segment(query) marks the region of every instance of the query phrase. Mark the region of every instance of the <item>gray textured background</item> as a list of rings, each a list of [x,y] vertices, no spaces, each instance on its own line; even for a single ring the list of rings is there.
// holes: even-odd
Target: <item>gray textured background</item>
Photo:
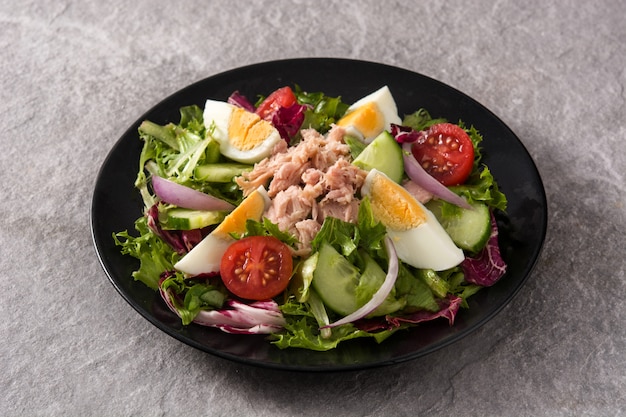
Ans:
[[[0,329],[0,415],[133,415],[290,416],[294,415],[397,416],[598,416],[623,415],[626,407],[625,253],[625,173],[626,2],[464,1],[290,1],[84,1],[0,1],[0,119],[2,196],[0,200],[0,270],[3,278]],[[549,227],[545,247],[534,274],[515,299],[495,318],[463,340],[426,357],[394,367],[332,375],[295,374],[248,367],[216,358],[179,343],[144,320],[115,292],[98,263],[89,234],[89,209],[97,170],[118,138],[145,110],[186,85],[222,71],[257,62],[294,57],[344,57],[375,61],[410,69],[452,85],[486,105],[514,130],[533,156],[544,180],[549,203]]]

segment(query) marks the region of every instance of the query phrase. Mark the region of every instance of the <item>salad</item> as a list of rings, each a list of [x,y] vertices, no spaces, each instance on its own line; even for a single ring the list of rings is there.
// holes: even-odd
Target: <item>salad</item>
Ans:
[[[472,126],[433,117],[424,108],[400,118],[390,89],[386,86],[350,104],[321,92],[308,93],[297,86],[286,86],[254,101],[236,91],[225,101],[207,100],[203,109],[195,104],[180,109],[180,122],[160,125],[146,119],[138,129],[143,144],[135,185],[144,202],[144,213],[135,221],[135,230],[112,234],[122,253],[139,259],[139,267],[131,276],[160,294],[166,304],[184,323],[214,327],[229,333],[263,334],[278,348],[301,348],[323,351],[335,348],[339,343],[356,338],[372,338],[380,343],[396,332],[433,320],[447,320],[451,326],[461,308],[468,308],[467,299],[481,289],[495,284],[506,272],[506,265],[500,255],[495,211],[505,211],[507,202],[488,168],[481,162],[481,134]]]

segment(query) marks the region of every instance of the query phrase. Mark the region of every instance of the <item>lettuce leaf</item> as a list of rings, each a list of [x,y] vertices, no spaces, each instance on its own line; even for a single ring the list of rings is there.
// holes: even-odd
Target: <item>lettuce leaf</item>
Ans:
[[[350,105],[342,102],[341,97],[330,97],[321,92],[314,92],[312,93],[303,91],[297,84],[293,90],[299,104],[306,105],[307,109],[304,113],[304,118],[301,124],[302,128],[312,128],[323,134],[330,130],[331,126],[343,116]],[[292,141],[292,145],[302,138],[298,133]]]
[[[180,259],[180,255],[177,253],[166,243],[148,226],[146,217],[141,217],[135,221],[135,228],[139,235],[135,236],[130,235],[128,231],[119,232],[113,234],[113,238],[116,244],[121,247],[121,254],[127,254],[141,261],[139,269],[133,272],[132,276],[135,280],[140,281],[153,290],[157,290],[162,273],[173,269],[173,265]]]
[[[274,345],[282,349],[289,348],[301,348],[318,351],[327,351],[336,348],[339,343],[349,340],[360,338],[373,338],[379,343],[386,339],[398,330],[398,328],[374,332],[370,332],[361,330],[351,323],[333,328],[329,337],[325,337],[319,329],[320,326],[310,310],[305,303],[298,303],[294,301],[288,301],[281,306],[281,310],[287,321],[285,327],[285,331],[270,335],[270,339]]]
[[[435,124],[448,122],[443,118],[433,118],[427,110],[422,108],[411,114],[405,116],[402,123],[404,127],[405,126],[410,127],[416,131],[426,130],[431,126]]]
[[[160,283],[161,290],[174,295],[170,298],[171,304],[176,310],[181,319],[183,325],[188,325],[193,321],[200,311],[218,309],[222,307],[227,298],[227,293],[222,286],[213,285],[207,280],[193,280],[185,279],[181,273],[176,272],[171,274]]]

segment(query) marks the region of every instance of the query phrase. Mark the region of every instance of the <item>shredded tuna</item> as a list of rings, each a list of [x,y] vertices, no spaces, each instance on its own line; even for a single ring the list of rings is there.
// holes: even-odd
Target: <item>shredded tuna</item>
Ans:
[[[334,126],[325,137],[313,129],[302,130],[302,140],[298,145],[291,147],[281,144],[274,149],[272,155],[256,164],[254,169],[237,178],[236,181],[246,196],[261,185],[267,189],[271,202],[264,216],[278,225],[281,230],[290,232],[300,240],[298,255],[306,255],[310,250],[310,243],[317,233],[326,217],[331,216],[347,221],[356,221],[358,211],[359,201],[355,196],[356,191],[362,186],[367,173],[351,164],[350,148],[343,142],[344,129]]]

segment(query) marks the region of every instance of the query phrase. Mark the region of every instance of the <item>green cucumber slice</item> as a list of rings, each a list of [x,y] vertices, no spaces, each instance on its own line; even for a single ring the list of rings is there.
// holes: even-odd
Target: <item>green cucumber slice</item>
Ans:
[[[400,183],[404,174],[404,164],[402,150],[400,146],[389,132],[385,131],[378,136],[368,145],[364,148],[362,152],[354,159],[353,164],[360,168],[368,171],[372,169],[377,169],[385,174],[396,183]]]
[[[220,223],[225,217],[227,212],[221,211],[210,211],[194,210],[176,207],[167,209],[159,213],[159,220],[164,230],[190,230],[203,228],[212,225]]]
[[[468,252],[475,253],[481,250],[487,242],[491,233],[491,219],[489,209],[487,205],[480,203],[471,203],[472,209],[465,209],[457,207],[453,208],[453,214],[443,213],[443,203],[439,200],[432,200],[426,204],[426,207],[431,210],[449,236],[458,247]]]
[[[244,172],[252,170],[253,166],[251,165],[235,163],[216,163],[214,164],[199,165],[195,168],[195,175],[196,179],[209,182],[227,183],[232,181],[234,177],[239,176]]]
[[[360,274],[358,269],[328,243],[323,243],[319,250],[319,255],[311,284],[326,306],[337,313],[341,314],[345,316],[357,310],[358,307],[355,293],[355,289],[358,284]]]

